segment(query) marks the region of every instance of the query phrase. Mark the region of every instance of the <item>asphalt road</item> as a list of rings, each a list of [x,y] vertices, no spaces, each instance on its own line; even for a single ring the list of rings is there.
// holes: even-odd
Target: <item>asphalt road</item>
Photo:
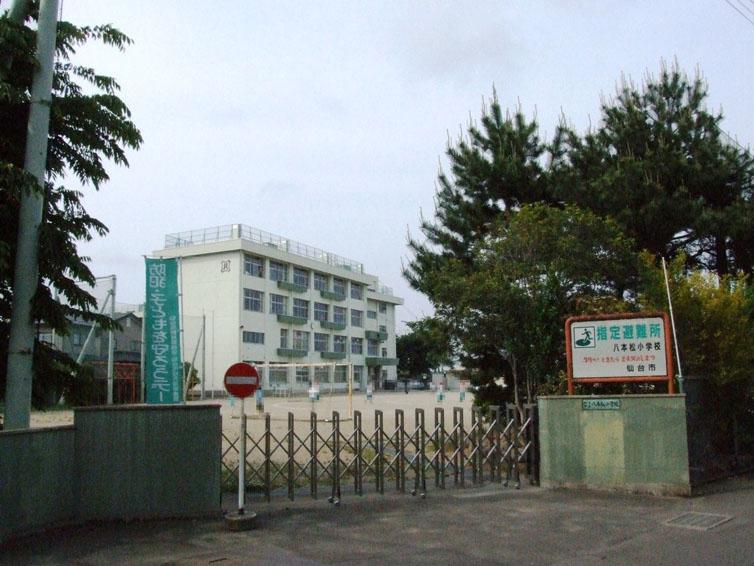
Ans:
[[[59,529],[17,541],[0,549],[0,564],[109,564],[132,563],[159,564],[441,564],[706,564],[754,564],[754,479],[738,479],[714,486],[706,495],[690,498],[670,498],[545,489],[525,486],[520,490],[490,484],[465,489],[431,490],[425,499],[404,494],[345,496],[337,508],[325,500],[297,499],[293,504],[280,499],[270,504],[255,503],[259,517],[256,529],[246,532],[228,532],[220,519],[95,524]],[[671,526],[665,523],[687,512],[721,515],[727,521],[707,531]]]

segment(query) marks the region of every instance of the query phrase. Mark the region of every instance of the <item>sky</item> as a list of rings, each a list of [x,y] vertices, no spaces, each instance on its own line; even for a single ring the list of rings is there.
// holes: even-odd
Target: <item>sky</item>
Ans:
[[[63,0],[62,18],[84,26],[111,22],[135,41],[125,52],[95,45],[83,47],[75,61],[116,77],[145,142],[138,151],[128,153],[129,168],[109,166],[111,180],[98,192],[83,186],[85,208],[109,227],[109,236],[80,245],[96,275],[117,274],[117,301],[131,303],[144,301],[143,256],[163,247],[164,234],[239,222],[354,259],[406,301],[397,314],[399,332],[406,322],[433,313],[428,299],[409,288],[400,271],[410,258],[406,235],[419,236],[420,215],[433,218],[436,177],[449,139],[456,139],[496,88],[502,106],[537,117],[543,139],[550,138],[561,115],[580,131],[599,121],[600,100],[614,93],[623,76],[640,83],[648,73],[657,74],[662,61],[676,62],[692,76],[699,69],[710,85],[709,107],[724,112],[723,128],[747,147],[754,139],[754,0],[573,1],[309,1],[223,1]]]

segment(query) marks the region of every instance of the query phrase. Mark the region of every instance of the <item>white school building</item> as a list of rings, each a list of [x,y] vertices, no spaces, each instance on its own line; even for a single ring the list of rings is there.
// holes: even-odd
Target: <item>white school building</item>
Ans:
[[[303,393],[314,383],[319,383],[322,391],[346,391],[351,371],[354,387],[364,389],[369,383],[376,389],[395,387],[397,376],[396,338],[395,334],[396,306],[404,302],[387,287],[380,285],[378,277],[364,272],[363,264],[241,223],[166,235],[164,248],[153,253],[157,258],[179,258],[180,305],[183,322],[183,360],[194,362],[206,394],[223,390],[224,371],[233,363],[244,360],[259,368],[264,389]]]

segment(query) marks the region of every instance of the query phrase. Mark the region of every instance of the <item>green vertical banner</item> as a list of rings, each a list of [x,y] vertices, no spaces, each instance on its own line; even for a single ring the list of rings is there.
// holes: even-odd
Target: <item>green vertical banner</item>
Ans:
[[[183,373],[180,345],[180,326],[178,294],[177,259],[152,259],[146,258],[145,349],[145,368],[146,402],[150,404],[170,404],[183,402]]]

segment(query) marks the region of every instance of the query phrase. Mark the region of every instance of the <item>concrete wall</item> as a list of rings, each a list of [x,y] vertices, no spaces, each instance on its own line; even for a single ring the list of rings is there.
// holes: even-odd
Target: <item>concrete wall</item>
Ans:
[[[0,432],[0,543],[10,535],[33,531],[47,524],[73,521],[75,499],[72,478],[74,471],[74,426],[58,428]]]
[[[221,418],[218,405],[182,406],[151,406],[139,405],[76,409],[72,427],[11,432],[0,432],[0,542],[11,536],[62,523],[98,519],[133,519],[168,517],[195,517],[219,514],[221,510]]]
[[[690,491],[685,399],[684,395],[633,395],[608,397],[568,396],[539,398],[540,468],[541,485],[548,487],[578,487],[664,494],[689,495]],[[594,400],[618,400],[601,409],[589,409],[590,402]]]
[[[81,519],[121,519],[157,517],[200,516],[220,511],[221,418],[218,405],[193,406],[145,406],[78,409],[75,414],[76,439],[75,444],[77,466],[76,487],[80,496],[77,514]]]

